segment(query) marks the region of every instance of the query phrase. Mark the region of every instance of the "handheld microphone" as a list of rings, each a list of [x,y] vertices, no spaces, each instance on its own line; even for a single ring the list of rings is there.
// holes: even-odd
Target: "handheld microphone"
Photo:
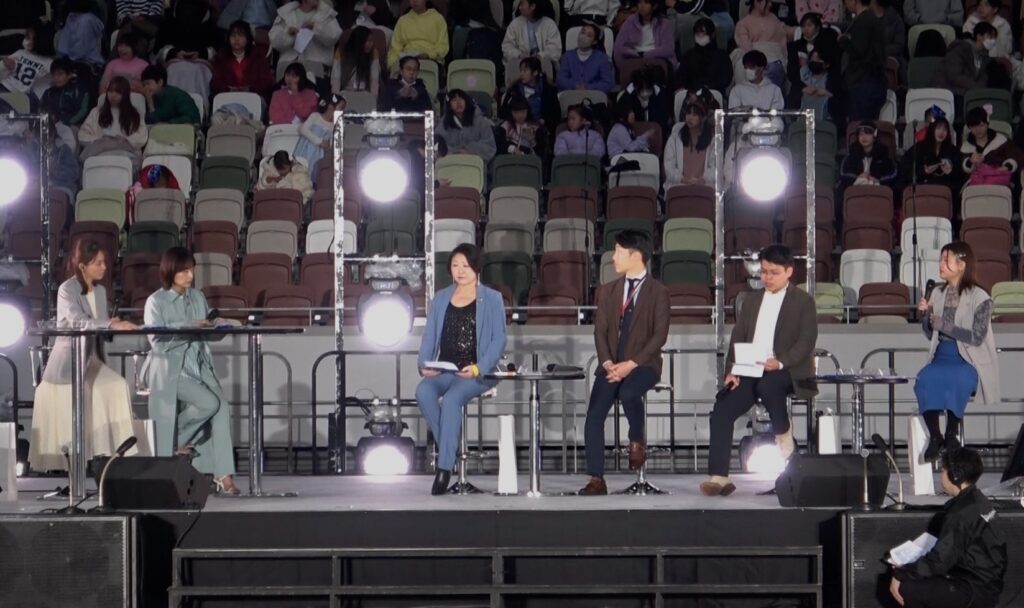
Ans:
[[[891,465],[897,476],[899,485],[898,500],[888,507],[887,510],[902,511],[908,507],[904,501],[903,482],[901,473],[893,456],[887,444],[880,434],[875,433],[871,436],[874,444],[886,457],[889,464]]]
[[[218,308],[213,308],[208,311],[207,317],[206,315],[206,320],[212,322],[220,316],[220,312]]]
[[[930,300],[931,295],[933,291],[937,284],[933,279],[930,279],[926,282],[924,296],[925,300]]]
[[[868,473],[867,460],[870,452],[866,449],[862,449],[860,453],[863,463],[863,477],[862,481],[863,485],[863,491],[862,504],[857,508],[862,511],[871,511],[875,510],[875,506],[870,501],[868,478]]]
[[[114,509],[105,504],[105,479],[110,466],[115,460],[124,456],[126,452],[136,445],[138,439],[133,435],[124,440],[117,448],[113,456],[106,461],[98,483],[98,493],[99,491],[98,505],[94,508],[89,512],[104,513],[112,513]]]

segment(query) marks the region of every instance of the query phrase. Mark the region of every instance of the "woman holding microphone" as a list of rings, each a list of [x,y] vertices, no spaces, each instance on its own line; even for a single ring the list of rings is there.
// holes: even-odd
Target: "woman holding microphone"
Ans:
[[[942,248],[939,268],[940,276],[945,282],[937,285],[928,298],[922,298],[918,304],[925,336],[931,341],[928,363],[918,374],[914,389],[922,416],[929,431],[930,440],[924,455],[925,461],[935,461],[944,447],[956,445],[967,403],[975,393],[980,403],[999,403],[998,366],[994,338],[991,326],[992,299],[976,282],[976,258],[970,246],[963,242],[952,242]],[[940,428],[939,418],[944,410],[947,420],[944,440]]]
[[[486,380],[481,376],[495,370],[506,345],[505,312],[501,293],[479,284],[479,274],[482,263],[482,251],[473,244],[461,244],[453,250],[449,264],[454,284],[436,293],[430,308],[418,358],[418,366],[422,379],[416,390],[417,403],[438,445],[437,469],[431,492],[432,496],[446,494],[455,462],[462,421],[462,411],[468,402],[496,385],[497,380]]]
[[[197,335],[182,334],[178,335],[149,335],[151,350],[142,371],[150,389],[149,410],[155,425],[157,456],[168,456],[174,453],[192,456],[195,468],[203,473],[212,475],[218,492],[237,496],[239,491],[234,482],[235,467],[228,406],[212,363],[212,354],[205,337]],[[176,328],[201,328],[214,326],[208,318],[209,308],[203,292],[192,287],[195,263],[192,253],[181,247],[173,247],[163,254],[160,265],[160,276],[163,287],[148,298],[145,305],[145,326]]]

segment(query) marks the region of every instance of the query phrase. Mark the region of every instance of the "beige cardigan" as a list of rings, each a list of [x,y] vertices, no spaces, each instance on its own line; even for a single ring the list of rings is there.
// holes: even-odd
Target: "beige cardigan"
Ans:
[[[978,374],[979,384],[975,400],[977,403],[998,404],[1002,401],[999,385],[999,369],[993,330],[990,321],[987,333],[981,344],[976,346],[957,340],[957,348],[962,357],[975,368]],[[992,298],[980,287],[974,287],[966,290],[961,294],[954,321],[957,327],[970,328],[973,324],[976,310],[985,302]],[[941,287],[934,290],[929,301],[935,316],[941,318],[945,301],[945,289]],[[929,362],[933,359],[939,340],[939,332],[933,329],[928,358]]]

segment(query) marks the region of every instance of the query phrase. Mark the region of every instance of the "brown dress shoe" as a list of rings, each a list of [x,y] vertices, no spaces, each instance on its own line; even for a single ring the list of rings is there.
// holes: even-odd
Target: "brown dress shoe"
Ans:
[[[645,445],[645,441],[630,441],[628,449],[629,470],[637,470],[641,468],[645,462],[646,458]]]
[[[716,496],[730,496],[736,489],[735,484],[729,483],[722,485],[711,481],[707,481],[700,484],[700,492],[705,496],[711,497]]]
[[[607,495],[608,493],[606,482],[603,478],[594,476],[590,480],[585,487],[577,493],[582,496],[592,496]]]

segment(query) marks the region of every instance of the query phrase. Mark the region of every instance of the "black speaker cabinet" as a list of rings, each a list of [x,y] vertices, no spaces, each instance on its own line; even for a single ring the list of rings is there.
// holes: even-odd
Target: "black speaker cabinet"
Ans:
[[[210,482],[193,467],[187,458],[182,456],[167,457],[130,457],[117,459],[110,465],[105,482],[105,503],[116,510],[173,509],[200,509],[204,507],[210,490]]]
[[[905,541],[914,539],[926,530],[931,519],[938,511],[923,511],[862,513],[850,512],[845,514],[843,538],[844,608],[900,608],[888,593],[890,569],[882,560],[889,549]],[[1024,512],[1000,510],[992,522],[993,527],[1001,534],[1006,543],[1008,560],[1006,576],[998,608],[1019,608],[1024,605]]]
[[[134,515],[83,515],[74,517],[51,515],[0,515],[0,570],[3,574],[0,586],[0,608],[133,608],[139,606],[137,588],[137,521]]]
[[[856,506],[863,503],[864,459],[857,455],[848,454],[832,455],[803,455],[792,457],[787,469],[777,478],[775,488],[780,505],[786,507],[827,507]],[[889,480],[888,463],[883,455],[873,454],[867,458],[868,492],[870,503],[880,506],[884,500]]]

